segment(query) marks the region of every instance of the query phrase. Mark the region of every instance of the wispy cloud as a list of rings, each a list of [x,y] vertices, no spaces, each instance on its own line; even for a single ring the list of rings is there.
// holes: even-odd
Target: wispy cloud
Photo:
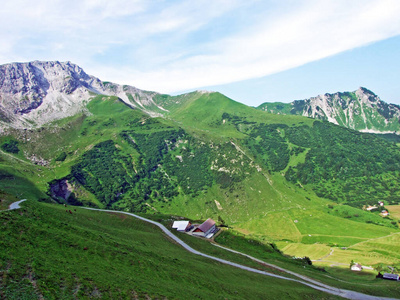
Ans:
[[[140,88],[168,92],[226,83],[268,75],[400,34],[400,0],[362,0],[347,1],[343,0],[267,1],[229,1],[225,0],[169,1],[122,0],[118,1],[58,1],[42,0],[32,1],[14,0],[3,5],[0,15],[0,25],[3,29],[0,35],[0,62],[55,59],[60,60],[70,60],[81,65],[90,73],[104,79],[135,85]]]

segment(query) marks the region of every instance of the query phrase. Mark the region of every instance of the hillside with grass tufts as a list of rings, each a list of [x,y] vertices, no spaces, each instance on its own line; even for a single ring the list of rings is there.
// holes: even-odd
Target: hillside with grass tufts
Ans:
[[[0,256],[0,298],[5,299],[71,299],[94,298],[108,299],[181,298],[199,298],[218,299],[222,298],[240,299],[249,298],[262,299],[276,297],[283,295],[295,299],[308,298],[315,299],[320,296],[321,292],[297,283],[286,284],[284,280],[248,272],[203,258],[190,253],[173,243],[155,227],[130,217],[113,213],[102,213],[80,209],[73,210],[73,214],[66,213],[64,206],[31,202],[27,202],[20,211],[0,212],[1,225]],[[267,269],[250,261],[228,253],[224,258],[260,269]],[[327,299],[337,299],[337,297],[324,294]]]
[[[88,206],[148,214],[171,214],[194,220],[214,219],[224,223],[234,230],[265,244],[276,243],[280,249],[291,255],[312,257],[316,264],[328,269],[336,263],[347,265],[353,260],[376,267],[383,264],[399,267],[398,245],[395,241],[400,233],[396,214],[382,217],[379,210],[368,211],[364,208],[383,201],[386,208],[398,206],[400,199],[400,154],[398,146],[392,141],[327,122],[296,115],[282,115],[270,113],[241,104],[219,93],[198,91],[177,96],[152,93],[149,102],[139,95],[151,95],[139,90],[136,96],[143,102],[132,102],[127,95],[92,93],[80,104],[82,109],[73,114],[38,125],[22,128],[3,121],[0,139],[0,191],[10,199],[18,198],[80,206]],[[332,263],[320,259],[330,253],[334,249]],[[318,245],[318,252],[312,252],[311,245]]]

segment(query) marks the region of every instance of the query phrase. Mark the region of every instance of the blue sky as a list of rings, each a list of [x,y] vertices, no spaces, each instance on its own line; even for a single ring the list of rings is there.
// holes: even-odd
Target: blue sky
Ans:
[[[203,89],[218,91],[236,100],[252,106],[257,106],[264,102],[288,102],[312,97],[320,94],[350,91],[354,91],[361,86],[370,89],[384,101],[390,103],[400,104],[400,36],[391,38],[354,49],[323,59],[271,75],[223,85],[203,87]]]
[[[255,106],[267,101],[287,101],[306,98],[327,92],[352,91],[363,85],[378,94],[384,101],[400,104],[400,53],[400,1],[396,0],[227,0],[166,1],[160,0],[116,0],[112,1],[96,0],[14,0],[3,3],[0,12],[0,64],[18,61],[47,60],[71,61],[81,66],[86,72],[103,80],[133,85],[139,88],[172,94],[199,89],[219,91],[236,100]]]

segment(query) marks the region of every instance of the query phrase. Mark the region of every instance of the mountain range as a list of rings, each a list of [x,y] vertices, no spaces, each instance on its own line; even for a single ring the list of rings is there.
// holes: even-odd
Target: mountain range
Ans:
[[[290,103],[264,103],[257,107],[258,109],[269,112],[279,114],[291,114],[300,115],[326,121],[362,132],[383,133],[395,133],[399,131],[400,127],[400,106],[393,104],[389,104],[383,101],[371,91],[361,86],[359,89],[353,92],[339,92],[332,94],[325,94],[303,100],[296,100]]]
[[[397,144],[378,135],[360,131],[396,132],[399,121],[398,107],[384,102],[365,88],[349,93],[328,94],[287,104],[264,104],[257,108],[246,106],[219,93],[200,91],[174,96],[141,90],[131,86],[105,82],[84,72],[80,67],[69,62],[36,62],[0,65],[0,109],[1,115],[0,156],[0,192],[22,198],[151,214],[167,214],[198,220],[213,218],[235,230],[264,243],[274,243],[285,253],[310,257],[315,260],[329,254],[331,260],[348,264],[352,258],[369,265],[398,263],[398,219],[394,214],[386,218],[364,209],[383,200],[386,210],[400,202],[400,152]]]
[[[15,128],[31,128],[44,125],[55,120],[74,115],[86,109],[85,106],[93,95],[104,95],[115,96],[131,107],[140,109],[151,116],[163,116],[169,112],[166,107],[170,106],[172,97],[175,105],[179,103],[176,98],[154,92],[144,91],[132,86],[100,81],[101,80],[84,72],[82,68],[70,62],[47,62],[35,61],[27,63],[11,63],[0,66],[0,121]],[[362,87],[353,92],[339,92],[332,94],[326,94],[303,100],[296,100],[290,103],[262,103],[257,109],[276,114],[291,114],[309,117],[320,120],[325,120],[335,124],[363,132],[384,133],[396,133],[400,128],[400,106],[384,102],[370,90]]]
[[[36,61],[27,63],[13,63],[0,66],[0,117],[2,122],[16,128],[30,128],[43,125],[52,121],[74,115],[84,110],[89,99],[94,95],[111,95],[116,96],[132,107],[139,107],[150,115],[157,115],[158,110],[164,110],[153,102],[153,98],[158,93],[143,91],[134,87],[104,82],[93,76],[88,75],[78,66],[69,62],[47,62]]]

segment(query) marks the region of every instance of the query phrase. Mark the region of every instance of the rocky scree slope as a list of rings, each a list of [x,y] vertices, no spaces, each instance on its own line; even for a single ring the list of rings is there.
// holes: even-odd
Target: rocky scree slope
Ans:
[[[11,63],[0,66],[0,121],[3,127],[10,126],[16,128],[31,128],[45,124],[52,121],[74,115],[79,112],[84,110],[87,103],[91,97],[100,94],[116,96],[130,106],[144,111],[151,115],[155,115],[165,110],[152,100],[158,93],[143,91],[131,86],[115,84],[108,82],[103,82],[99,79],[84,72],[82,68],[70,62],[47,61],[34,61],[26,63]]]
[[[339,92],[332,94],[325,94],[303,100],[296,100],[290,103],[264,103],[257,107],[258,109],[278,114],[291,114],[300,115],[327,121],[342,126],[363,132],[380,133],[395,133],[400,131],[400,106],[393,104],[389,104],[383,101],[375,94],[366,88],[361,87],[353,92]]]

